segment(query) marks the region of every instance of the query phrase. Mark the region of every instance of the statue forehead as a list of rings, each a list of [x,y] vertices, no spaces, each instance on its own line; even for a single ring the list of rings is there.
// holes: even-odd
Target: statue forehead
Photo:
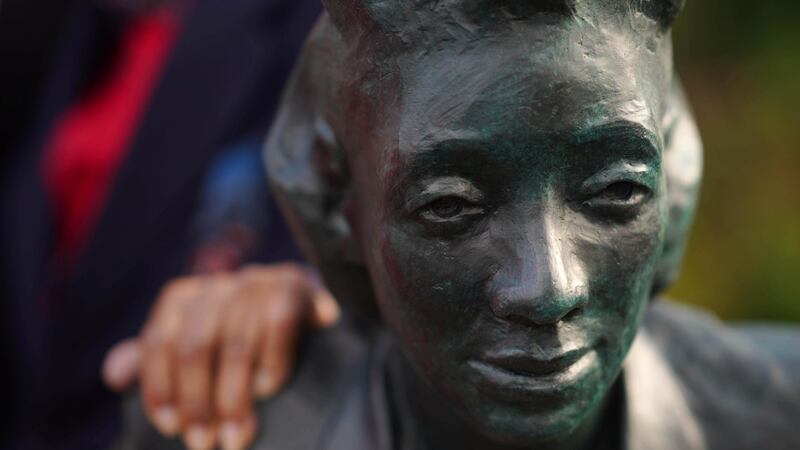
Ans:
[[[397,20],[398,27],[411,27],[421,34],[437,37],[413,39],[410,33],[397,28],[374,30],[349,43],[344,64],[346,94],[369,100],[379,99],[382,107],[392,106],[385,99],[394,95],[387,91],[399,88],[406,100],[421,92],[429,100],[441,100],[445,103],[459,103],[459,96],[447,96],[454,90],[465,96],[481,95],[487,87],[504,84],[513,90],[509,79],[519,80],[518,85],[533,82],[556,83],[563,86],[594,85],[610,91],[647,91],[646,96],[655,97],[667,89],[671,76],[671,44],[668,36],[652,32],[652,20],[637,16],[614,24],[580,20],[572,16],[554,19],[549,15],[536,15],[520,21],[505,21],[503,27],[481,30],[462,26],[461,32],[451,33],[444,31],[444,26],[420,26],[419,20]],[[448,14],[455,13],[445,8]],[[443,31],[448,36],[439,36]]]
[[[421,56],[415,55],[400,59],[397,66],[403,75],[400,99],[399,132],[401,141],[415,145],[432,133],[469,131],[531,133],[578,133],[605,122],[628,121],[638,123],[657,132],[657,117],[665,92],[662,86],[668,78],[664,66],[659,69],[661,60],[653,51],[639,49],[634,40],[619,38],[581,42],[582,33],[571,33],[555,30],[545,39],[532,39],[525,32],[509,33],[508,38],[488,41],[465,48],[452,43],[450,49],[444,47]]]

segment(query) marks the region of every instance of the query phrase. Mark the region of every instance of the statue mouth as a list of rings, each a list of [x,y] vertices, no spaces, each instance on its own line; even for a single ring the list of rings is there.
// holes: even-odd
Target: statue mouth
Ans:
[[[489,352],[482,357],[480,362],[520,376],[535,377],[544,377],[551,376],[564,371],[581,359],[590,349],[589,346],[565,351],[542,349],[535,354],[514,350],[505,350],[498,352]]]
[[[507,351],[486,354],[479,359],[468,360],[468,366],[479,375],[481,390],[504,397],[512,401],[526,401],[532,398],[540,399],[545,398],[562,399],[579,386],[581,380],[590,374],[600,361],[596,352],[590,346],[566,351],[545,351],[537,355],[514,351]]]

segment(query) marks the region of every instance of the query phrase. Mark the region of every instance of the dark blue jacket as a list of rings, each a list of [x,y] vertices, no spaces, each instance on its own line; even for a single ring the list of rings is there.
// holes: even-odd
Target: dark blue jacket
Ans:
[[[107,201],[73,277],[51,288],[57,295],[56,307],[45,315],[37,301],[47,280],[46,263],[52,248],[53,226],[38,171],[43,142],[55,120],[77,96],[109,34],[103,32],[101,14],[90,4],[77,1],[62,31],[34,119],[22,146],[8,155],[0,191],[0,256],[2,260],[2,386],[4,399],[0,449],[89,449],[106,447],[118,424],[118,399],[104,388],[98,375],[103,357],[112,344],[138,331],[161,284],[184,271],[191,242],[189,236],[202,182],[220,153],[242,141],[243,136],[261,136],[268,128],[284,83],[302,42],[321,8],[318,0],[196,0],[130,149],[112,187]],[[282,259],[293,254],[290,246],[280,244],[269,254],[270,259]],[[286,229],[271,229],[270,240],[287,241]]]

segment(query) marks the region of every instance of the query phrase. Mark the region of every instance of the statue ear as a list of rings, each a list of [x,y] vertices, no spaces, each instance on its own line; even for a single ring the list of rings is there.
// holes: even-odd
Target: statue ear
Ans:
[[[677,278],[689,232],[697,205],[702,177],[703,153],[702,142],[695,122],[680,84],[676,76],[672,86],[664,118],[665,144],[663,159],[664,170],[667,180],[669,216],[663,253],[658,266],[653,288],[654,296],[664,291]]]
[[[352,317],[373,321],[377,315],[368,274],[363,264],[358,244],[346,216],[346,210],[351,199],[347,159],[325,114],[337,114],[335,94],[337,90],[339,69],[336,57],[332,57],[331,52],[342,52],[339,39],[324,14],[312,32],[291,77],[264,148],[266,167],[272,189],[296,241],[309,261],[319,269],[329,289]]]
[[[645,14],[658,22],[664,30],[669,29],[677,18],[684,6],[686,0],[638,0],[639,7]]]

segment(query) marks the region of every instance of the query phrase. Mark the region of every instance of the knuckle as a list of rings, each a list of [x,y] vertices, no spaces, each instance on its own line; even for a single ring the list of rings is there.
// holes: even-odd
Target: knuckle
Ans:
[[[233,274],[226,272],[219,272],[221,273],[216,273],[209,276],[210,281],[215,284],[219,286],[226,286],[231,284],[235,277]]]
[[[165,301],[169,301],[169,299],[182,297],[192,291],[195,287],[198,281],[197,277],[193,276],[184,276],[169,281],[162,289],[159,297]]]
[[[210,353],[214,342],[209,337],[200,335],[193,333],[188,333],[179,339],[176,346],[176,352],[179,358],[184,359],[194,359],[202,357]]]
[[[142,336],[143,346],[145,350],[154,348],[167,346],[171,344],[171,340],[169,338],[158,326],[147,327]]]
[[[263,273],[251,272],[240,274],[237,280],[236,293],[237,299],[242,299],[247,297],[249,293],[261,291],[268,286],[268,278]]]
[[[279,294],[302,292],[307,284],[307,275],[301,266],[291,263],[280,264],[280,265],[243,268],[238,276],[237,293],[241,298],[259,298],[263,300],[275,301]]]
[[[291,262],[281,264],[281,274],[285,279],[288,283],[296,284],[295,285],[305,284],[307,280],[308,276],[306,270],[300,265],[296,263]]]
[[[210,418],[212,415],[210,411],[210,402],[204,397],[187,396],[180,399],[180,404],[181,412],[189,421],[204,421]]]
[[[231,275],[222,273],[211,275],[204,279],[203,292],[204,298],[212,300],[218,300],[226,298],[231,286],[233,286]]]
[[[248,265],[241,268],[237,271],[236,275],[240,284],[249,285],[260,285],[269,282],[275,274],[274,266],[268,265]]]
[[[264,319],[269,326],[276,327],[281,327],[291,325],[296,321],[299,315],[299,301],[298,303],[294,297],[282,297],[283,301],[273,303],[271,308],[270,308],[265,312]]]
[[[239,410],[244,406],[240,395],[232,395],[228,392],[218,392],[216,396],[216,403],[219,415],[225,418],[230,418],[236,416]]]
[[[254,351],[254,344],[244,336],[240,335],[234,335],[226,339],[223,345],[222,352],[223,356],[226,360],[241,361],[250,359],[250,358]]]

